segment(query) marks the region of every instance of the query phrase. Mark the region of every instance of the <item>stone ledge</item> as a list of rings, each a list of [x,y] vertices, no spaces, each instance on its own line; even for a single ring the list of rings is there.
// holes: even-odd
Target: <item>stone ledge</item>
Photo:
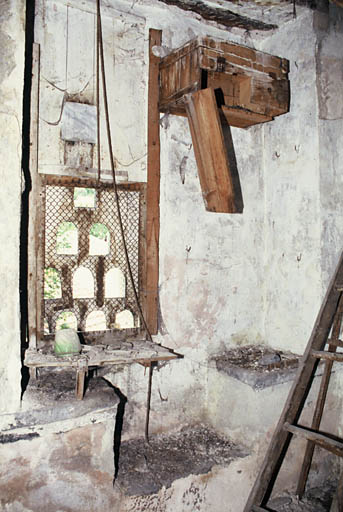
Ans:
[[[11,442],[22,439],[32,433],[61,432],[89,424],[105,421],[114,418],[119,400],[113,388],[102,379],[97,377],[88,378],[84,400],[78,400],[75,395],[75,371],[63,369],[39,369],[39,378],[30,380],[23,397],[21,410],[12,414],[7,414],[0,417],[3,436],[7,437],[0,438],[0,442]]]
[[[261,390],[274,385],[280,384],[294,380],[299,364],[300,356],[289,352],[278,351],[266,346],[260,345],[249,345],[236,348],[228,349],[223,353],[212,358],[216,365],[217,370],[237,379],[250,386],[255,390]]]

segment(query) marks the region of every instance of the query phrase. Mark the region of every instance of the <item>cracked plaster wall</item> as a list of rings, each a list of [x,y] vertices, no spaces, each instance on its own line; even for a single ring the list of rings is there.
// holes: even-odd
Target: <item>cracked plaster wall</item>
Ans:
[[[19,307],[19,241],[20,219],[21,177],[21,147],[22,101],[24,62],[24,36],[25,14],[24,4],[18,0],[0,1],[0,44],[2,53],[0,61],[0,93],[1,97],[0,118],[0,151],[1,155],[0,172],[1,179],[0,200],[1,217],[0,222],[0,231],[2,243],[2,248],[0,252],[0,278],[2,294],[0,309],[0,349],[1,353],[0,364],[0,413],[12,411],[19,407],[20,399],[20,367],[20,330]]]
[[[161,331],[156,340],[185,355],[185,359],[162,366],[155,374],[152,397],[151,430],[158,432],[190,422],[206,420],[209,403],[212,423],[221,429],[227,387],[216,379],[216,371],[208,361],[209,355],[228,347],[260,342],[301,353],[307,341],[323,292],[328,271],[333,267],[333,253],[339,251],[340,220],[332,201],[332,189],[340,184],[338,171],[342,156],[339,134],[341,119],[318,120],[318,112],[329,112],[332,102],[317,98],[317,36],[312,27],[312,13],[304,11],[264,41],[257,35],[224,30],[201,22],[192,15],[186,18],[176,9],[151,0],[132,3],[121,0],[115,3],[121,14],[107,6],[104,15],[105,44],[108,53],[109,79],[113,85],[114,137],[118,159],[123,163],[133,162],[129,169],[130,179],[145,180],[146,103],[148,27],[163,29],[163,44],[168,48],[176,48],[195,36],[208,34],[242,43],[290,59],[291,105],[289,113],[266,125],[243,130],[231,128],[245,206],[243,215],[210,214],[204,210],[187,120],[172,116],[161,120],[161,206],[160,283]],[[2,210],[7,213],[1,228],[10,245],[11,259],[1,250],[2,281],[12,297],[0,307],[3,333],[0,339],[2,350],[0,408],[9,413],[19,406],[20,374],[18,291],[18,247],[20,196],[20,122],[24,47],[21,3],[11,0],[8,12],[4,8],[1,29],[10,44],[6,47],[12,54],[0,88],[5,98],[6,113],[2,113],[1,153],[7,157],[3,166]],[[70,93],[89,103],[94,100],[94,80],[89,80],[95,61],[88,70],[85,57],[77,53],[83,36],[70,2],[59,1],[38,2],[37,40],[52,53],[46,56],[42,53],[42,103],[40,140],[41,166],[64,165],[64,155],[59,140],[58,121],[66,91],[68,74],[74,67],[66,59],[65,17],[67,10],[75,29],[72,62],[80,62],[80,73],[71,75]],[[55,454],[64,442],[64,433],[38,440],[24,441],[3,449],[16,481],[18,467],[27,472],[27,483],[31,500],[44,495],[44,512],[62,507],[65,478],[73,492],[82,497],[85,489],[96,488],[96,472],[90,477],[91,471],[105,469],[103,496],[95,495],[95,501],[104,510],[116,510],[110,492],[112,422],[104,422],[104,431],[98,432],[106,448],[100,450],[100,459],[87,467],[87,456],[79,467],[47,469],[40,483],[29,478],[52,447]],[[200,498],[196,490],[196,510],[209,510],[209,502],[221,492],[218,507],[232,499],[233,510],[239,510],[260,459],[254,459],[230,475],[238,494],[227,498],[223,489],[229,475],[221,475],[216,484],[202,488],[198,480],[180,485],[169,505],[180,510],[195,510],[195,501],[188,500],[185,491],[200,486]],[[133,366],[110,376],[111,381],[128,397],[123,438],[142,434],[147,380],[143,367]],[[95,441],[97,426],[86,427],[79,435],[93,438],[80,447],[73,440],[67,451],[60,450],[59,455],[75,457]],[[34,501],[16,503],[17,495],[14,491],[8,499],[14,510],[36,510]],[[169,510],[164,498],[151,497],[153,510]],[[334,39],[323,38],[322,51],[329,55],[334,52]],[[42,447],[33,458],[15,460],[23,449],[28,455],[40,442]],[[272,413],[262,416],[261,431],[271,431]],[[78,3],[85,18],[95,4],[89,0]],[[249,410],[236,408],[235,426],[243,421]],[[143,502],[125,504],[128,510],[139,510]],[[79,477],[82,467],[89,473],[84,481]],[[77,504],[68,503],[69,510],[77,510]],[[13,170],[12,179],[8,180],[8,168]],[[44,485],[52,475],[53,484]],[[328,149],[334,140],[333,153]],[[334,386],[339,395],[340,383]],[[7,475],[2,475],[5,488]]]

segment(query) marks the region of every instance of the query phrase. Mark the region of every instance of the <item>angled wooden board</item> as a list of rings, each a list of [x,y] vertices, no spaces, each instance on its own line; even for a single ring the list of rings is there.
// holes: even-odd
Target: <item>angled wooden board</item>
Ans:
[[[198,170],[201,187],[206,210],[213,212],[230,213],[237,213],[234,188],[232,175],[221,123],[214,91],[210,88],[188,94],[184,97]]]

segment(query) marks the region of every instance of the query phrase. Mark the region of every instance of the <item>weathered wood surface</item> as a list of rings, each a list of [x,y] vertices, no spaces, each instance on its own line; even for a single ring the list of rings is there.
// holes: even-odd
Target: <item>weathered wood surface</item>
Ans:
[[[311,429],[315,430],[319,429],[323,413],[331,375],[333,361],[329,360],[326,360],[323,375],[321,379],[319,391],[311,425]],[[308,476],[312,461],[315,445],[314,441],[309,441],[307,444],[300,474],[297,487],[297,493],[301,500],[304,493]],[[333,323],[332,332],[328,348],[329,352],[336,352],[340,332],[342,323],[343,311],[343,295],[341,295]]]
[[[221,109],[229,125],[235,127],[243,128],[247,128],[254,125],[267,122],[273,120],[273,118],[265,115],[252,112],[238,107],[234,107],[222,106]]]
[[[278,473],[283,459],[284,453],[287,449],[292,434],[283,428],[286,423],[292,425],[298,420],[302,410],[318,360],[311,355],[312,350],[322,350],[326,344],[337,308],[340,295],[336,288],[337,283],[343,282],[343,252],[339,260],[335,273],[331,281],[319,312],[296,377],[294,381],[265,457],[260,470],[250,494],[243,512],[251,512],[253,505],[260,505],[268,497],[271,490],[271,486]]]
[[[84,395],[85,381],[86,371],[82,370],[77,370],[76,377],[76,385],[75,392],[77,399],[82,400]]]
[[[191,41],[162,59],[160,66],[160,96],[159,105],[161,111],[179,115],[185,115],[184,95],[208,87],[221,90],[225,107],[240,107],[228,121],[232,126],[245,127],[262,122],[270,121],[273,117],[287,112],[289,108],[289,82],[287,78],[288,70],[288,61],[284,59],[237,44],[214,40],[207,37],[200,37]],[[246,117],[245,110],[262,117]],[[244,121],[239,121],[242,115]]]
[[[237,212],[236,208],[233,184],[229,162],[215,96],[212,89],[205,89],[195,93],[186,95],[185,101],[190,128],[204,202],[207,210],[212,212],[233,213]]]
[[[343,442],[335,440],[327,436],[303,427],[292,425],[286,422],[284,425],[284,429],[288,432],[295,435],[313,442],[317,445],[339,456],[343,457]]]
[[[83,361],[88,367],[93,366],[119,365],[137,363],[148,363],[154,361],[165,361],[179,358],[179,355],[166,348],[156,344],[144,341],[136,341],[132,343],[122,342],[120,349],[114,349],[109,346],[103,345],[92,346],[84,345],[80,354],[72,356],[57,356],[52,353],[47,354],[40,351],[30,349],[26,351],[25,358],[25,365],[29,367],[69,367],[77,369],[80,368],[80,361]]]
[[[151,334],[156,334],[158,330],[158,292],[159,270],[159,241],[160,219],[159,207],[160,197],[160,153],[159,110],[158,106],[159,94],[159,66],[160,58],[155,56],[152,50],[153,46],[160,46],[162,39],[162,32],[159,30],[150,29],[149,34],[149,74],[148,97],[148,149],[147,164],[148,168],[147,187],[146,250],[146,283],[145,318],[147,326]]]
[[[342,352],[338,353],[323,351],[312,351],[312,355],[316,358],[334,362],[335,361],[339,362],[343,362],[343,354]]]
[[[77,177],[87,179],[97,179],[98,175],[98,170],[94,168],[78,167],[76,168],[63,165],[44,165],[39,167],[38,172],[42,174]],[[112,183],[113,181],[113,175],[111,169],[101,169],[101,174],[100,181],[105,183],[109,181]],[[128,171],[122,170],[115,170],[116,181],[120,183],[122,181],[128,181]]]
[[[29,345],[32,348],[37,346],[37,296],[36,292],[37,266],[37,252],[38,248],[37,233],[37,213],[39,201],[39,178],[37,173],[38,161],[38,131],[39,101],[39,77],[40,55],[40,45],[33,43],[32,68],[31,107],[30,138],[30,165],[31,189],[29,199],[28,247],[28,323]]]

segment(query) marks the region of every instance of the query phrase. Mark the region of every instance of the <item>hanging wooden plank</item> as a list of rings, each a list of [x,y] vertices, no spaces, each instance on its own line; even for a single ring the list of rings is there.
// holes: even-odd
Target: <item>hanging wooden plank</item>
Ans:
[[[160,150],[159,127],[159,110],[158,106],[159,96],[159,66],[160,58],[154,55],[152,49],[155,46],[160,46],[162,39],[162,31],[153,29],[149,30],[149,74],[148,97],[148,150],[147,163],[148,167],[147,190],[147,214],[146,229],[147,251],[146,277],[147,281],[146,292],[146,322],[151,334],[156,334],[158,330],[158,291],[159,269],[159,237],[160,221],[159,212],[160,190]]]
[[[37,274],[37,252],[38,248],[37,231],[38,224],[37,217],[39,198],[38,154],[38,123],[39,101],[39,79],[40,57],[40,45],[33,43],[32,68],[31,103],[30,138],[30,163],[31,189],[29,197],[28,247],[28,326],[29,344],[30,348],[35,348],[37,344],[37,320],[36,316],[37,308],[36,286]]]
[[[206,209],[213,212],[232,213],[237,213],[232,176],[222,128],[215,95],[212,89],[208,88],[197,92],[185,95],[185,102],[198,170],[201,187]]]

